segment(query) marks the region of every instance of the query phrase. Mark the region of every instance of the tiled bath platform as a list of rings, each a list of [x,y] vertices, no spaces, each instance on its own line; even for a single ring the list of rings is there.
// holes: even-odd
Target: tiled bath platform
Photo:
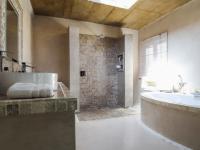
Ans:
[[[65,93],[59,90],[54,97],[48,98],[26,99],[7,99],[2,97],[0,101],[0,145],[2,150],[14,150],[12,149],[21,150],[75,150],[75,111],[77,107],[77,99],[71,96],[67,92]]]
[[[56,92],[54,97],[47,98],[43,98],[25,99],[9,99],[5,97],[0,97],[0,117],[7,116],[26,115],[35,114],[39,114],[61,112],[75,111],[77,108],[77,99],[69,94],[67,91],[63,91],[59,88],[60,89]]]
[[[5,116],[20,115],[40,114],[47,113],[62,112],[75,111],[76,109],[76,98],[50,98],[46,99],[35,99],[17,100],[0,100],[0,115],[1,117]]]

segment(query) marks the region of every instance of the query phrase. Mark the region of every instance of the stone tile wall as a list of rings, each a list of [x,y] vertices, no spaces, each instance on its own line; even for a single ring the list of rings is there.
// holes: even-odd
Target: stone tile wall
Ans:
[[[6,42],[6,8],[5,10],[6,6],[6,2],[5,0],[1,0],[0,3],[0,51],[7,49],[5,48]]]
[[[11,72],[21,72],[22,67],[21,69],[22,66],[18,63],[16,62],[14,62],[6,58],[2,58],[1,60],[2,66],[2,72],[6,71]],[[8,68],[8,70],[5,70],[5,68]]]
[[[0,105],[0,117],[13,116],[29,115],[32,114],[43,114],[47,113],[64,112],[72,111],[74,112],[77,108],[77,102],[76,98],[52,98],[46,99],[48,98],[42,99],[42,98],[40,99],[36,99],[18,100],[1,100]]]
[[[80,69],[81,71],[85,71],[86,75],[81,77],[80,78],[80,106],[82,107],[93,106],[109,106],[113,107],[117,105],[118,103],[118,73],[116,69],[115,68],[116,65],[118,60],[117,61],[118,49],[120,48],[119,43],[119,39],[111,38],[105,37],[107,38],[101,38],[97,36],[89,35],[80,35]]]
[[[6,10],[7,0],[0,0],[0,51],[5,51],[7,50],[6,45],[6,14],[7,8]],[[1,62],[0,68],[1,66],[0,70],[4,71],[4,67],[8,67],[10,72],[16,72],[21,71],[21,64],[16,63],[11,61],[12,60],[5,58],[0,58],[0,64]],[[11,0],[15,8],[19,15],[18,20],[20,29],[19,30],[20,37],[19,38],[20,40],[24,40],[22,38],[22,31],[23,24],[22,26],[23,14],[22,10],[23,11],[21,7],[22,7],[20,1],[15,0]],[[19,52],[18,52],[20,56],[22,55],[21,52],[23,48],[22,44],[23,42],[24,41],[19,42],[20,50]],[[4,56],[7,54],[5,53],[1,54]],[[31,68],[29,72],[33,71],[32,70]],[[19,61],[21,61],[22,58],[21,57]],[[25,11],[24,13],[26,13]]]
[[[58,90],[53,94],[56,94],[52,97],[46,98],[23,99],[10,99],[6,97],[0,97],[0,119],[1,117],[12,116],[16,116],[36,114],[54,113],[61,112],[75,112],[76,109],[77,111],[77,98],[73,97],[72,97],[70,92],[67,88],[63,83],[59,82],[58,85]]]
[[[6,9],[7,11],[6,6],[7,1],[5,0],[1,0],[0,3],[0,51],[5,51],[6,49]],[[0,58],[1,59],[0,63],[2,64],[0,66],[3,68],[0,68],[3,72],[4,68],[4,67],[8,67],[9,70],[8,71],[12,72],[16,72],[21,71],[21,67],[18,63],[12,62],[12,61],[5,58]]]

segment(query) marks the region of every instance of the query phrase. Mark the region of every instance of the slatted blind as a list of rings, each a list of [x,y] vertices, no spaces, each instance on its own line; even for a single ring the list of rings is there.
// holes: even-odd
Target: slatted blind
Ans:
[[[147,75],[151,74],[154,70],[155,72],[156,66],[163,66],[167,64],[168,53],[167,42],[168,37],[167,33],[162,33],[162,34],[152,37],[141,42],[140,49],[140,77],[149,76]]]

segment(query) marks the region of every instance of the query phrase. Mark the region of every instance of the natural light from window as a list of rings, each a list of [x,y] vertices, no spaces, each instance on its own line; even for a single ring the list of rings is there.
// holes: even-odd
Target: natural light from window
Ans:
[[[89,1],[98,3],[112,6],[121,8],[128,9],[132,7],[137,1],[138,0],[89,0]]]

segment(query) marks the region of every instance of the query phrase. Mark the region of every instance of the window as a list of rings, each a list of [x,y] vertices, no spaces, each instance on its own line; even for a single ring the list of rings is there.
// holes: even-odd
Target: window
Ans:
[[[167,54],[168,56],[167,47],[167,33],[164,33],[157,36],[150,38],[146,40],[141,43],[140,58],[140,76],[142,77],[151,75],[151,74],[159,72],[159,69],[163,67],[167,64]]]
[[[90,1],[98,3],[112,6],[126,9],[132,8],[130,7],[132,6],[138,1],[136,0],[88,0]]]

